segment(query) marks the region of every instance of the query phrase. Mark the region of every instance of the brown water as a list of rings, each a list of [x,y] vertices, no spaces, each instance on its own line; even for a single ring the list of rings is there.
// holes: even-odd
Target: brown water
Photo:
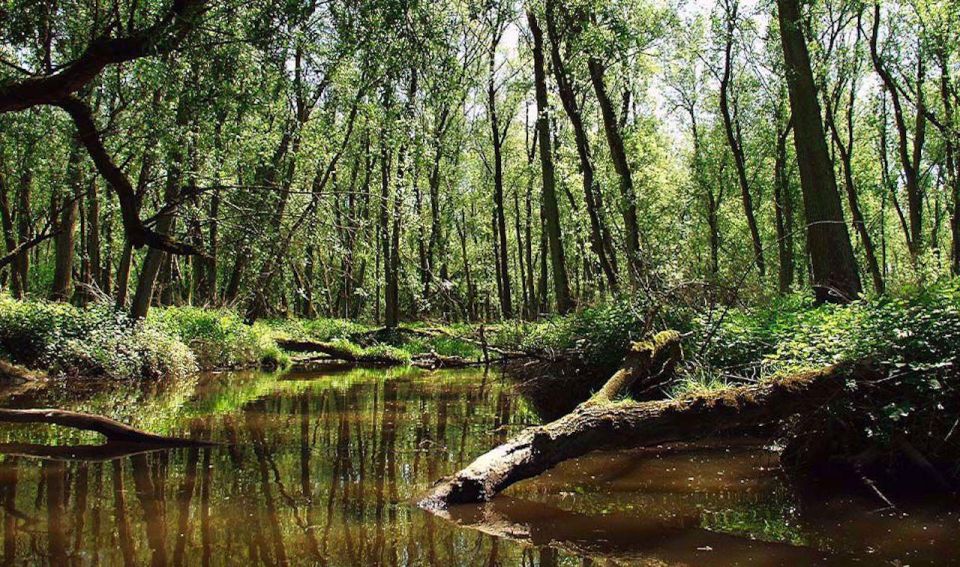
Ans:
[[[564,464],[545,476],[517,485],[490,505],[455,508],[445,518],[432,515],[409,504],[433,480],[451,472],[536,418],[503,379],[482,372],[356,371],[332,375],[275,376],[253,373],[218,374],[152,387],[152,391],[118,385],[92,387],[81,394],[61,387],[9,396],[7,404],[34,407],[52,405],[107,414],[157,432],[211,438],[224,446],[125,454],[129,447],[73,448],[77,444],[98,443],[96,436],[50,427],[0,427],[0,510],[3,564],[71,565],[620,565],[792,565],[825,564],[891,565],[952,564],[960,551],[960,517],[948,504],[879,510],[883,504],[866,494],[803,497],[779,474],[773,453],[737,442],[724,448],[697,446],[598,454]]]

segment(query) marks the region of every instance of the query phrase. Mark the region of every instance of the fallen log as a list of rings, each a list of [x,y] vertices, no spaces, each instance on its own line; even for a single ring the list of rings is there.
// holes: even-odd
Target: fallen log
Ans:
[[[591,400],[594,403],[612,402],[620,395],[624,394],[638,400],[648,399],[649,395],[664,386],[671,376],[676,365],[682,357],[681,336],[675,331],[664,331],[654,335],[651,339],[633,343],[625,357],[623,365],[604,385]]]
[[[277,345],[282,349],[290,352],[313,353],[325,354],[330,359],[351,363],[384,366],[396,366],[406,363],[398,358],[375,356],[377,355],[358,354],[352,350],[333,343],[293,339],[277,339]]]
[[[137,455],[161,451],[168,447],[163,445],[121,442],[108,442],[100,445],[80,445],[58,446],[24,443],[0,443],[0,455],[55,461],[105,462]]]
[[[165,436],[145,432],[104,416],[57,409],[0,409],[0,423],[11,423],[28,424],[41,423],[97,432],[103,435],[108,441],[117,442],[174,446],[214,445],[214,443],[207,441]]]
[[[545,425],[526,429],[512,439],[481,456],[466,468],[438,483],[420,500],[419,505],[427,509],[442,509],[452,504],[486,502],[513,483],[538,475],[559,463],[595,450],[657,445],[668,442],[693,439],[753,424],[768,423],[820,407],[843,390],[846,377],[863,372],[861,366],[839,365],[764,382],[760,384],[732,388],[710,395],[695,395],[672,400],[612,403],[598,396],[581,404],[567,416]]]

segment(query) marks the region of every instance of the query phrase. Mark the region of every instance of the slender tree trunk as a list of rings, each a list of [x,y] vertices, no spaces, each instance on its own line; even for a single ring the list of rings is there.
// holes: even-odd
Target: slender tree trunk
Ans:
[[[795,274],[794,244],[793,233],[793,199],[787,162],[787,141],[792,129],[792,116],[784,128],[778,132],[777,139],[775,165],[774,190],[776,225],[778,249],[779,269],[778,287],[781,294],[790,293]]]
[[[799,167],[807,228],[807,248],[810,256],[814,290],[818,301],[847,302],[856,298],[861,292],[861,284],[853,251],[843,214],[832,163],[829,157],[807,45],[802,32],[799,0],[777,0],[779,23],[786,67],[789,95],[794,122],[794,139]]]
[[[0,219],[2,219],[2,226],[5,246],[8,254],[13,252],[17,248],[16,228],[14,225],[14,215],[11,207],[8,193],[10,189],[7,183],[4,175],[0,171]],[[21,280],[21,276],[15,261],[10,265],[10,275],[11,293],[16,298],[22,298],[23,283]]]
[[[591,57],[588,63],[593,86],[600,108],[605,133],[614,167],[618,175],[621,193],[621,207],[624,221],[625,241],[630,280],[636,285],[640,277],[644,275],[643,260],[640,249],[640,235],[632,174],[626,153],[618,119],[604,83],[604,67],[598,58]]]
[[[548,34],[550,39],[550,50],[555,79],[563,106],[573,129],[575,142],[579,159],[585,200],[591,228],[591,245],[611,290],[617,290],[616,256],[611,254],[613,248],[607,244],[609,240],[602,218],[602,202],[595,178],[589,143],[579,106],[560,51],[561,38],[557,27],[554,0],[548,0],[546,14]]]
[[[849,98],[845,114],[847,133],[846,140],[841,137],[836,119],[835,110],[828,99],[826,117],[836,149],[841,161],[845,190],[854,227],[863,245],[868,271],[871,275],[874,291],[879,294],[884,293],[885,284],[876,255],[874,244],[860,208],[859,199],[853,177],[854,123],[854,114],[856,90],[856,83],[852,83],[850,89]]]
[[[131,305],[131,316],[136,319],[145,318],[152,303],[158,275],[165,262],[169,261],[167,252],[154,248],[149,248],[145,255],[137,283],[137,287]],[[164,204],[169,205],[175,203],[179,195],[186,155],[181,145],[177,144],[170,151],[168,170],[166,184],[164,191]],[[171,210],[161,214],[155,228],[159,234],[167,235],[172,232],[175,220],[175,212]],[[187,112],[186,103],[182,98],[178,109],[177,124],[181,129],[187,124]],[[167,277],[167,283],[172,278]]]
[[[124,238],[124,245],[122,250],[117,272],[116,285],[116,307],[124,310],[127,306],[130,275],[132,266],[133,256],[133,249],[130,241]]]
[[[922,227],[923,189],[921,185],[920,171],[926,124],[923,88],[925,73],[924,61],[922,56],[917,59],[917,75],[914,86],[916,90],[916,113],[912,143],[912,147],[898,85],[886,66],[879,51],[878,38],[880,23],[880,1],[874,5],[874,19],[870,42],[870,52],[874,67],[893,105],[894,119],[898,135],[898,151],[907,194],[908,243],[912,258],[916,262],[923,246]]]
[[[100,235],[101,231],[99,197],[96,179],[92,179],[90,183],[86,201],[86,253],[88,266],[89,280],[88,285],[100,287],[103,280],[103,268],[101,254],[101,244]]]
[[[80,158],[79,147],[75,144],[71,150],[67,168],[67,175],[69,190],[69,194],[65,195],[62,202],[54,198],[53,202],[55,210],[50,213],[55,215],[60,210],[59,232],[55,238],[55,265],[51,296],[54,301],[66,302],[71,299],[73,292],[73,267],[75,255],[75,238],[79,198],[82,192],[82,180],[80,168]]]
[[[24,242],[30,239],[33,233],[31,205],[32,173],[27,169],[21,174],[17,195],[17,205],[16,218],[18,242]],[[13,262],[12,268],[16,275],[13,279],[12,293],[15,298],[21,299],[25,297],[29,291],[29,281],[30,261],[29,250],[23,250]]]
[[[389,131],[385,124],[381,131],[380,165],[381,169],[381,189],[379,203],[379,223],[378,238],[380,245],[380,261],[383,267],[383,291],[384,319],[387,327],[396,326],[397,322],[392,319],[393,310],[390,303],[394,295],[392,289],[396,284],[392,272],[391,252],[389,224],[390,205],[390,176],[391,168],[388,141]],[[384,108],[389,109],[389,87],[384,89]]]
[[[528,9],[526,14],[534,41],[533,52],[535,87],[538,112],[537,129],[543,183],[541,212],[544,222],[544,232],[548,246],[553,274],[553,286],[558,313],[568,313],[573,307],[569,287],[556,192],[556,183],[551,140],[549,108],[546,85],[543,33],[533,12]],[[544,268],[546,263],[546,249],[541,256]],[[541,298],[546,305],[545,285]],[[546,274],[546,269],[541,269],[541,280]]]
[[[720,94],[719,101],[727,143],[733,156],[742,203],[753,245],[755,264],[758,270],[761,280],[765,278],[766,272],[763,245],[754,211],[753,201],[746,172],[746,160],[742,144],[740,124],[731,107],[730,96],[732,77],[732,55],[733,39],[737,15],[735,6],[727,14],[725,47],[724,52],[724,69],[720,84]]]
[[[494,215],[494,236],[496,240],[495,248],[498,252],[496,257],[500,306],[502,316],[507,319],[513,317],[512,295],[504,204],[503,185],[503,159],[502,150],[506,129],[501,131],[496,105],[496,87],[495,82],[496,52],[502,32],[498,29],[494,31],[489,50],[489,72],[487,90],[489,119],[492,139],[493,159],[493,173],[494,189],[493,193]]]

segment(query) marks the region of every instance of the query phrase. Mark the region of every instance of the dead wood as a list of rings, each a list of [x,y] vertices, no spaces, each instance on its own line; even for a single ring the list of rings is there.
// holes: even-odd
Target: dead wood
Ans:
[[[173,446],[202,445],[209,445],[213,443],[206,441],[164,436],[145,432],[109,418],[97,415],[57,409],[43,408],[45,409],[0,409],[0,422],[7,423],[32,424],[41,423],[97,432],[101,434],[110,441],[131,443]]]
[[[843,390],[844,378],[860,371],[848,364],[771,380],[760,384],[732,388],[715,394],[690,396],[673,400],[612,403],[598,396],[582,404],[565,417],[545,425],[526,429],[512,439],[481,456],[463,470],[435,485],[420,501],[420,506],[429,509],[443,508],[452,504],[486,502],[515,482],[538,475],[563,461],[581,456],[595,450],[658,445],[668,442],[694,439],[755,424],[777,422],[788,416],[820,407]]]

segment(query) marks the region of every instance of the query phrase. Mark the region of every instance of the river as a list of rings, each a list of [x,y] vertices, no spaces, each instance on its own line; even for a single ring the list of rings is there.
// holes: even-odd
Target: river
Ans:
[[[3,565],[505,565],[900,565],[949,564],[960,556],[960,516],[950,503],[928,502],[890,508],[867,490],[841,492],[797,488],[779,471],[775,452],[754,442],[736,441],[595,454],[564,464],[541,477],[520,483],[486,506],[458,507],[440,517],[416,508],[411,502],[434,480],[452,472],[538,418],[505,378],[481,371],[355,370],[329,374],[217,373],[155,384],[56,383],[48,388],[7,393],[5,405],[13,407],[56,407],[105,414],[154,432],[208,438],[222,445],[138,452],[139,448],[110,445],[91,449],[97,435],[46,426],[0,426],[0,491]]]

